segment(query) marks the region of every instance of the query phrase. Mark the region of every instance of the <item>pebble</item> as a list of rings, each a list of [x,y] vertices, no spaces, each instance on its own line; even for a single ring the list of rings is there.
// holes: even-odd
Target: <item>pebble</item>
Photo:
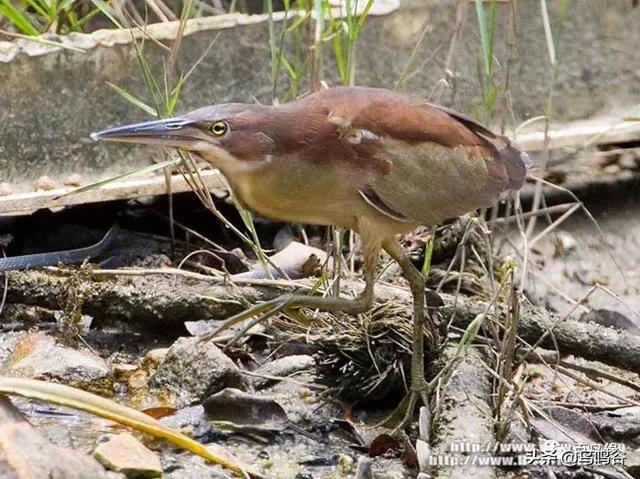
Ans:
[[[236,388],[245,388],[246,380],[232,360],[211,342],[200,342],[198,338],[181,337],[169,349],[164,360],[156,371],[151,377],[148,384],[151,389],[167,390],[176,393],[179,399],[177,406],[183,406],[198,403],[210,395],[220,391],[227,387]]]
[[[47,380],[65,384],[109,396],[113,393],[114,378],[111,367],[105,360],[88,351],[80,350],[57,344],[54,338],[41,333],[26,335],[15,346],[0,369],[3,375]]]
[[[64,185],[67,186],[77,187],[81,186],[82,182],[83,182],[82,179],[81,175],[77,174],[72,174],[70,175],[64,179]]]
[[[612,164],[603,168],[602,171],[607,175],[616,175],[620,173],[621,171],[621,167],[617,164]]]
[[[54,190],[57,186],[56,182],[48,176],[44,175],[39,178],[33,185],[33,191],[49,191]]]
[[[129,433],[120,433],[120,434],[109,436],[107,440],[99,444],[93,451],[93,456],[105,467],[110,470],[123,473],[129,478],[146,479],[161,477],[162,473],[162,466],[158,455],[149,449]]]

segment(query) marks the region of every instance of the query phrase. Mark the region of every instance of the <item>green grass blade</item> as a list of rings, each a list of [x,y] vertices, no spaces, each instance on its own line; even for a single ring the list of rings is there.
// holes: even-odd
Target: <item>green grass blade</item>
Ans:
[[[311,17],[311,12],[307,11],[304,15],[299,15],[289,26],[285,28],[285,32],[288,33],[292,33],[296,30],[305,22]]]
[[[182,42],[187,21],[190,16],[190,14],[192,7],[192,0],[187,0],[183,5],[179,22],[178,32],[172,45],[171,50],[169,61],[170,69],[173,70],[174,65],[175,65]]]
[[[132,104],[152,116],[158,117],[158,113],[157,110],[143,102],[125,89],[107,81],[107,84],[116,91],[119,95]]]
[[[546,0],[540,0],[541,12],[543,23],[546,42],[550,61],[553,66],[555,66],[557,61],[556,58],[556,50],[551,27],[550,19],[548,11],[547,4]]]
[[[55,198],[56,199],[68,196],[101,187],[123,179],[137,176],[153,172],[179,163],[180,159],[176,158],[170,160],[146,166],[112,177],[73,189]]]
[[[86,53],[86,50],[81,48],[49,40],[40,36],[36,37],[10,32],[4,30],[0,30],[0,34],[13,38],[19,38],[38,43],[70,50],[75,51],[82,53]]]
[[[260,474],[247,470],[229,454],[221,455],[215,454],[200,443],[179,432],[165,426],[155,419],[139,411],[119,404],[113,401],[85,391],[67,386],[39,380],[10,377],[0,377],[0,393],[20,396],[72,408],[105,418],[130,427],[158,438],[164,439],[178,447],[187,450],[212,462],[219,464],[232,471],[243,474],[249,473],[253,478],[260,478]]]
[[[144,45],[140,46],[134,37],[133,40],[133,44],[143,77],[144,82],[151,101],[154,105],[155,110],[159,112],[162,111],[160,107],[161,103],[160,100],[162,97],[162,91],[144,55],[143,49]]]
[[[117,28],[122,29],[124,28],[115,18],[110,11],[110,6],[102,0],[91,0],[94,5],[114,24]]]
[[[366,21],[370,11],[374,3],[374,0],[369,0],[358,20],[354,32],[354,40],[359,36],[360,32],[364,25]]]
[[[20,11],[8,0],[0,0],[0,15],[4,16],[21,32],[31,36],[38,36],[41,34],[38,30],[21,11]]]
[[[50,17],[49,13],[47,9],[42,7],[39,3],[33,0],[24,0],[25,3],[35,10],[35,12],[36,12],[43,17],[50,18]]]
[[[269,45],[271,57],[272,81],[272,86],[274,101],[276,98],[277,80],[280,61],[279,61],[278,50],[276,44],[276,39],[275,24],[273,16],[273,0],[266,0],[266,5],[268,16]]]
[[[300,74],[283,54],[281,57],[282,64],[287,72],[288,76],[293,80],[299,80],[300,76]]]
[[[166,110],[168,116],[172,116],[175,109],[178,103],[183,86],[186,78],[184,75],[180,75],[180,77],[174,88],[171,92],[167,106]]]
[[[270,275],[269,263],[270,263],[260,243],[260,239],[255,226],[251,212],[245,208],[233,197],[234,204],[240,215],[245,227],[249,230],[251,237],[252,249],[266,272]]]
[[[348,71],[347,60],[345,57],[343,46],[343,42],[340,35],[336,35],[333,39],[334,50],[334,54],[340,77],[343,84],[348,83]]]
[[[490,75],[491,67],[490,63],[491,63],[490,49],[487,25],[483,2],[480,0],[475,1],[476,11],[480,36],[482,56],[485,73],[488,77]]]
[[[102,12],[97,8],[95,8],[85,15],[81,17],[74,22],[72,26],[74,30],[79,31],[80,31],[83,25],[90,20],[96,15]]]
[[[425,245],[425,251],[424,260],[422,268],[422,273],[425,279],[425,281],[430,272],[432,259],[433,251],[435,240],[435,234],[432,234],[428,241]]]
[[[484,314],[478,314],[474,319],[467,327],[461,339],[456,353],[456,357],[460,359],[464,357],[472,344],[480,329],[486,317]]]
[[[488,74],[490,78],[493,74],[493,58],[494,48],[495,30],[497,10],[497,5],[496,0],[492,0],[491,5],[490,17],[487,36],[488,42],[488,46],[487,57],[489,69]]]

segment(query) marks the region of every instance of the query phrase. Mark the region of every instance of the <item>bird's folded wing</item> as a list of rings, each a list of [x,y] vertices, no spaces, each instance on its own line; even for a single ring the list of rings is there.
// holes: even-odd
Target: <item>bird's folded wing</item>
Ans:
[[[380,211],[394,218],[433,224],[478,208],[492,206],[504,190],[516,190],[522,186],[529,163],[528,156],[513,146],[506,137],[496,135],[470,118],[446,108],[426,103],[410,103],[377,101],[368,106],[368,111],[352,119],[352,128],[373,132],[381,146],[376,155],[376,162],[385,161],[391,164],[390,173],[380,176],[361,192],[366,201]]]

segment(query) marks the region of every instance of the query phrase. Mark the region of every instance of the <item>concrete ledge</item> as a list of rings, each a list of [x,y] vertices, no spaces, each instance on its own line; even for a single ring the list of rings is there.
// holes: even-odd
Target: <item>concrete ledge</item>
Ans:
[[[73,35],[58,40],[85,49],[84,53],[20,40],[0,44],[0,182],[9,182],[15,192],[26,195],[37,178],[45,174],[58,181],[75,172],[87,183],[149,164],[161,154],[158,149],[93,143],[88,137],[91,132],[118,124],[145,119],[145,114],[121,98],[106,85],[107,80],[145,98],[145,89],[130,37],[142,32],[101,31],[88,35]],[[476,112],[481,101],[478,79],[479,40],[473,1],[467,4],[453,0],[402,0],[401,8],[392,12],[392,5],[367,21],[357,48],[356,84],[393,87],[413,53],[414,65],[401,89],[422,99],[430,97],[439,81],[446,77],[451,88],[446,88],[434,99],[464,112]],[[571,4],[560,44],[553,120],[562,123],[625,112],[640,101],[640,23],[640,8],[631,8],[631,2],[606,0]],[[189,21],[177,68],[187,72],[216,37],[213,47],[185,85],[178,111],[185,111],[208,104],[232,101],[271,102],[271,72],[268,27],[265,15],[248,16],[235,14]],[[495,45],[495,70],[499,85],[510,74],[513,115],[507,113],[503,96],[498,101],[498,119],[506,118],[507,132],[521,121],[545,113],[550,67],[538,1],[519,2],[513,60],[507,69],[507,38],[511,31],[509,5],[499,1]],[[455,24],[457,4],[468,5],[453,58],[451,78],[444,69]],[[161,71],[164,50],[152,41],[146,41],[145,52],[154,70]],[[150,25],[147,30],[157,39],[169,40],[176,34],[176,24]],[[330,83],[338,83],[336,70],[329,60],[325,72]],[[427,32],[422,43],[415,47],[425,27]],[[275,14],[278,29],[282,24],[282,14]],[[550,3],[551,15],[556,18],[556,4]],[[288,86],[284,76],[281,91]]]
[[[48,191],[42,191],[22,193],[5,196],[0,196],[0,215],[21,214],[27,214],[40,209],[47,208],[53,209],[73,205],[119,200],[147,196],[154,196],[166,194],[166,184],[164,175],[138,179],[130,179],[112,183],[93,189],[69,195],[73,188],[61,188]],[[210,190],[226,188],[226,184],[217,170],[201,171],[200,176]],[[171,193],[180,193],[190,191],[190,187],[186,180],[179,174],[173,174],[171,178]]]

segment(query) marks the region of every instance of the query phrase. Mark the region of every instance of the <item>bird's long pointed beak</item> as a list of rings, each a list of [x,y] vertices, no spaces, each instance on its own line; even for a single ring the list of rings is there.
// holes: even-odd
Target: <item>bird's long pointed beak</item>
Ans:
[[[200,131],[195,125],[196,121],[186,118],[177,117],[175,118],[151,121],[116,127],[93,133],[89,136],[95,141],[128,142],[126,143],[149,144],[156,144],[180,148],[188,148],[192,147],[194,143],[201,140]]]

